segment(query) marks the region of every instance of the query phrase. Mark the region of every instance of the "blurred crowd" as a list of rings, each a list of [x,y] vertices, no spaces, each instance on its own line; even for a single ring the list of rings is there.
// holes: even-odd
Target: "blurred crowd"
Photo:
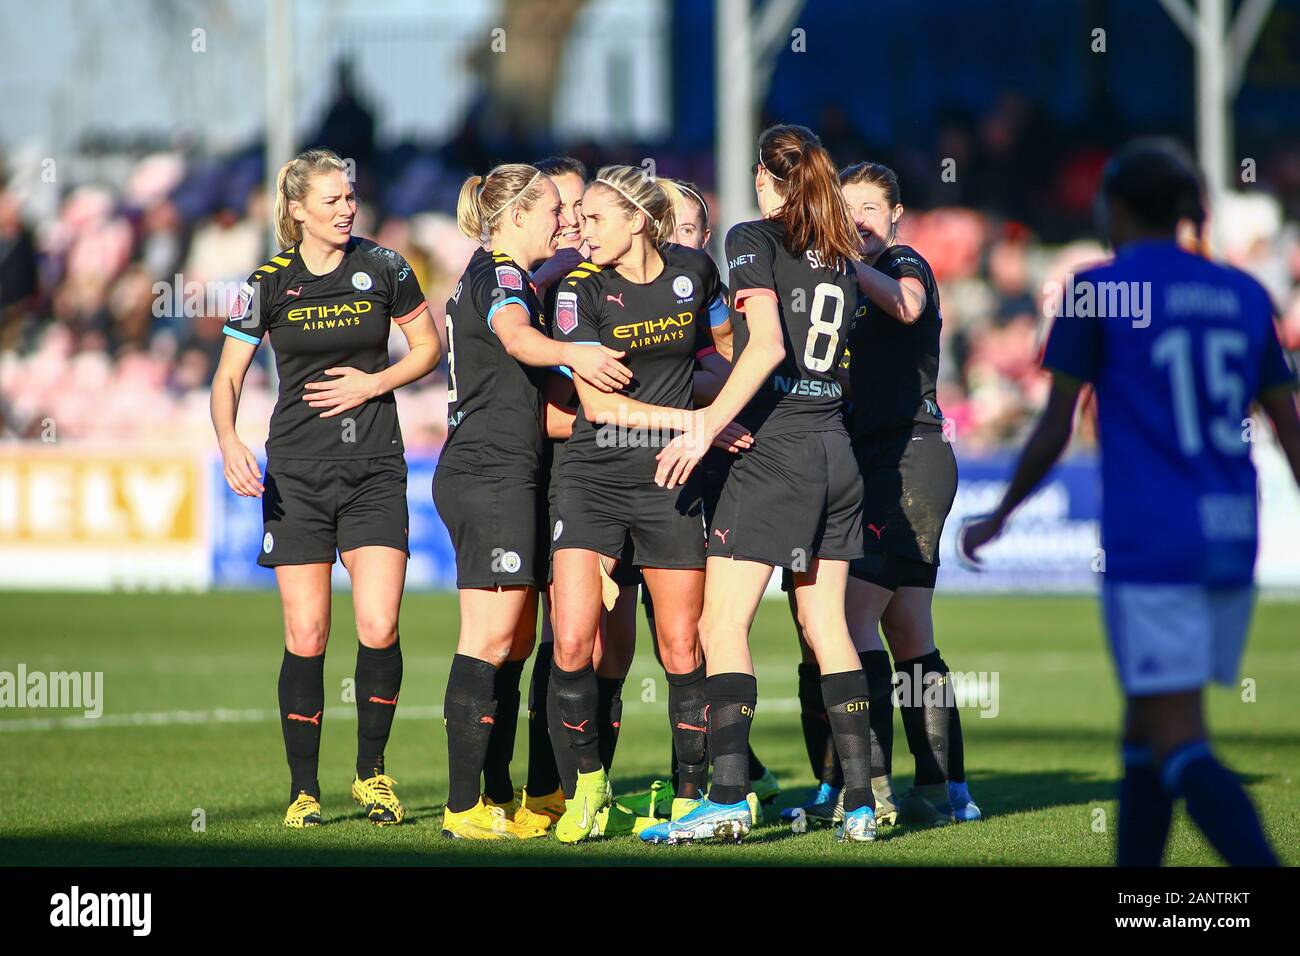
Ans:
[[[221,327],[241,281],[268,255],[270,212],[256,153],[220,159],[164,152],[133,160],[114,181],[48,184],[9,177],[0,192],[0,438],[204,443],[209,441],[207,390],[223,340]],[[1046,397],[1047,379],[1036,364],[1046,327],[1043,289],[1106,254],[1094,241],[1045,244],[1031,227],[1009,217],[954,204],[906,211],[900,237],[929,259],[940,282],[944,331],[940,402],[964,451],[978,452],[1016,441]],[[454,223],[454,195],[480,147],[462,139],[440,154],[415,154],[372,164],[357,184],[361,205],[354,231],[399,251],[411,262],[441,327],[445,304],[473,248]],[[1286,347],[1300,350],[1300,229],[1284,215],[1282,204],[1262,193],[1234,198],[1218,211],[1221,256],[1255,274],[1270,290],[1283,316]],[[445,434],[446,396],[444,369],[398,394],[403,433],[410,448],[437,446]],[[241,402],[240,432],[250,444],[263,440],[276,392],[271,349],[263,347],[248,378]],[[52,215],[32,216],[41,189],[59,189]],[[578,149],[593,164],[606,158]],[[400,333],[394,332],[393,349],[405,347]],[[712,251],[720,253],[720,229]]]

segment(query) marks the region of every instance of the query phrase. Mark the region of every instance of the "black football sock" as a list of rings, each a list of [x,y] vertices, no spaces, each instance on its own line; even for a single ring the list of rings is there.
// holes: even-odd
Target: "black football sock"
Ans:
[[[282,660],[278,692],[283,736],[291,778],[290,803],[294,801],[300,792],[306,792],[319,800],[318,764],[324,700],[324,683],[323,676],[324,654],[314,657],[301,657],[286,650]]]
[[[680,765],[679,756],[677,751],[675,738],[673,738],[670,744],[670,756],[671,780],[675,794],[679,792],[680,786]]]
[[[379,649],[371,648],[359,643],[354,677],[358,722],[357,777],[364,779],[384,772],[384,753],[391,731],[402,680],[403,662],[399,638],[390,647]]]
[[[704,793],[708,764],[707,746],[708,732],[705,691],[706,679],[705,665],[701,664],[694,671],[683,674],[665,673],[669,687],[668,710],[676,768],[674,792],[677,797],[699,799]]]
[[[529,686],[528,709],[528,738],[529,746],[527,790],[531,796],[545,796],[553,793],[560,788],[560,775],[549,730],[547,701],[553,643],[548,641],[538,644]]]
[[[463,812],[475,806],[481,796],[480,785],[484,761],[495,720],[496,704],[492,696],[497,668],[487,662],[466,655],[456,654],[453,658],[445,696],[444,716],[448,737],[448,759],[449,793],[446,807],[453,812]]]
[[[751,675],[729,671],[706,678],[705,692],[708,709],[708,749],[712,763],[712,782],[708,796],[711,801],[722,804],[733,804],[745,800],[749,790],[747,750],[750,730],[756,706],[756,679]]]
[[[570,743],[569,732],[565,727],[553,696],[554,692],[554,680],[549,680],[547,689],[548,699],[547,707],[548,733],[551,741],[553,757],[557,765],[559,784],[566,799],[572,799],[575,792],[578,770],[576,756]],[[552,663],[552,678],[554,673],[554,667]]]
[[[821,679],[821,686],[831,727],[844,776],[843,802],[845,814],[866,806],[874,809],[875,805],[871,782],[871,731],[867,679],[862,669],[825,675]]]
[[[821,783],[833,784],[835,773],[831,728],[826,713],[820,683],[820,672],[816,662],[805,662],[798,665],[798,690],[801,727],[808,757],[814,777]]]
[[[1215,758],[1206,740],[1196,740],[1182,745],[1166,756],[1160,770],[1163,788],[1171,799],[1184,798],[1188,815],[1210,843],[1230,866],[1275,867],[1280,864],[1265,835],[1258,816],[1238,777]]]
[[[624,678],[609,678],[597,676],[597,720],[600,735],[598,745],[601,763],[609,774],[612,769],[612,763],[615,755],[621,723],[622,704],[621,695],[624,682]]]
[[[577,772],[588,773],[602,770],[599,747],[600,729],[597,715],[598,699],[598,686],[593,667],[590,663],[578,671],[565,671],[552,662],[549,706],[561,726],[561,739],[568,744]],[[560,747],[557,742],[557,763],[560,759]],[[569,781],[563,780],[568,795]]]
[[[936,649],[925,656],[895,663],[896,670],[904,675],[900,711],[909,748],[914,758],[916,767],[914,785],[918,787],[946,783],[948,779],[949,730],[954,700],[950,678],[945,670],[941,670],[942,660]]]
[[[494,681],[494,694],[496,709],[483,766],[483,790],[488,799],[497,804],[508,804],[513,800],[514,792],[510,771],[516,737],[520,697],[519,687],[525,661],[507,661],[498,666]]]
[[[1123,746],[1124,776],[1120,783],[1116,849],[1116,865],[1122,867],[1155,867],[1160,865],[1170,830],[1174,800],[1164,791],[1150,747],[1126,741]]]
[[[872,752],[871,756],[872,770],[875,777],[888,777],[892,772],[892,754],[894,730],[894,709],[892,687],[892,668],[888,653],[882,650],[859,653],[868,686]]]
[[[953,688],[954,700],[953,704],[952,719],[948,725],[948,778],[950,783],[966,783],[966,737],[962,735],[962,711],[956,704],[956,698],[957,688]],[[952,680],[952,671],[948,671],[948,665],[944,665],[944,670],[949,672],[949,680]]]

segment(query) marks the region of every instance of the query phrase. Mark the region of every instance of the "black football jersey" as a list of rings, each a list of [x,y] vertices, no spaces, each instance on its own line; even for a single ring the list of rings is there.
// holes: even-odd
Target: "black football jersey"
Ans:
[[[374,375],[387,367],[390,322],[404,323],[416,317],[427,304],[409,264],[400,254],[361,237],[352,237],[337,268],[325,275],[311,274],[294,247],[277,254],[248,277],[226,323],[224,333],[256,346],[269,331],[279,379],[279,396],[272,416],[266,449],[269,456],[288,458],[339,459],[365,458],[404,453],[394,395],[390,392],[328,419],[303,399],[306,383],[332,380],[325,369],[349,366]]]
[[[943,418],[936,396],[942,323],[938,285],[926,259],[909,246],[895,245],[885,250],[873,266],[896,281],[908,276],[918,279],[926,289],[927,305],[916,323],[907,326],[864,298],[855,316],[849,338],[854,358],[850,369],[853,397],[850,431],[855,441],[886,431],[908,427],[914,423],[942,424]]]
[[[658,246],[665,265],[662,273],[649,283],[636,284],[623,277],[613,268],[584,263],[557,285],[551,335],[561,341],[598,344],[627,353],[621,361],[630,369],[634,378],[623,394],[642,403],[677,409],[692,409],[694,372],[697,358],[714,351],[709,317],[711,304],[721,295],[721,281],[716,267],[706,252],[668,243]],[[580,407],[565,452],[564,471],[590,472],[642,481],[653,478],[657,466],[656,455],[674,434],[665,423],[652,423],[650,429],[592,425]]]
[[[523,306],[533,327],[544,333],[540,303],[528,272],[503,253],[477,249],[447,305],[448,370],[448,435],[439,463],[457,470],[498,477],[535,477],[543,448],[541,384],[546,370],[523,365],[507,353],[492,327],[493,315],[507,303]]]
[[[757,220],[738,224],[729,231],[726,242],[735,348],[734,362],[738,362],[750,338],[744,304],[753,296],[768,296],[777,302],[784,340],[786,357],[737,418],[757,436],[840,428],[843,390],[835,375],[847,344],[849,322],[856,308],[858,295],[856,277],[847,264],[825,263],[813,249],[792,255],[784,246],[785,228],[778,220]]]

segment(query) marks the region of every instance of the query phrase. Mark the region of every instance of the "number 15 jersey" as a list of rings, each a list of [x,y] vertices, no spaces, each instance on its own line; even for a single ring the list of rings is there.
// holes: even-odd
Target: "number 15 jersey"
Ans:
[[[785,246],[785,227],[779,220],[762,220],[739,223],[729,231],[726,242],[736,363],[751,339],[746,313],[748,302],[762,296],[775,300],[781,322],[786,356],[738,417],[738,421],[757,436],[842,429],[843,390],[835,376],[847,343],[848,326],[856,309],[858,293],[856,275],[848,263],[825,263],[814,249],[792,254]]]

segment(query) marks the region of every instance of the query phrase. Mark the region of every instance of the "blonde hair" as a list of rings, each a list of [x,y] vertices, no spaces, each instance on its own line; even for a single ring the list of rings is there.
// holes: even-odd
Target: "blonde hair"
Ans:
[[[671,241],[676,229],[675,207],[684,200],[680,190],[670,179],[649,177],[642,167],[626,166],[608,166],[600,169],[593,183],[602,185],[614,194],[616,204],[630,216],[639,211],[646,217],[656,243]]]
[[[318,175],[334,171],[341,171],[346,174],[348,168],[342,159],[332,151],[324,148],[314,148],[302,152],[294,159],[284,164],[278,173],[274,212],[274,223],[277,242],[282,249],[288,249],[302,240],[302,224],[293,218],[289,208],[291,201],[304,202],[310,190],[312,180]]]
[[[470,176],[462,186],[457,203],[457,223],[463,234],[476,241],[484,242],[497,230],[497,221],[504,212],[516,203],[524,210],[530,210],[543,193],[542,173],[534,166],[526,164],[503,164],[492,169],[486,177]]]

